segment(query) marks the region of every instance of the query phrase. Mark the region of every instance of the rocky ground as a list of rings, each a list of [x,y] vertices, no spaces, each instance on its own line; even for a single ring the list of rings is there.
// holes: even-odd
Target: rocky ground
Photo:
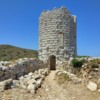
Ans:
[[[0,82],[0,100],[100,100],[100,63],[98,63],[97,64],[97,59],[95,63],[93,58],[91,63],[90,61],[89,61],[83,65],[82,64],[81,70],[78,71],[76,75],[74,74],[69,70],[66,69],[70,67],[65,64],[64,65],[64,70],[63,68],[55,70],[51,70],[51,71],[47,68],[38,69],[40,68],[40,67],[36,70],[32,72],[27,73],[24,75],[17,77],[19,78],[9,79],[7,78]],[[6,71],[2,69],[1,68],[1,72],[5,73],[7,70]],[[22,67],[24,71],[23,63],[22,66]],[[32,63],[34,66],[34,64],[36,65],[38,64]],[[39,63],[42,67],[42,63]],[[35,65],[34,67],[36,67]],[[4,68],[3,66],[2,68]],[[3,75],[5,75],[4,73]],[[98,61],[99,62],[99,59]],[[29,64],[30,66],[30,63]]]
[[[58,84],[58,83],[55,76],[56,72],[57,71],[51,71],[49,75],[46,77],[41,86],[42,87],[38,89],[35,94],[31,94],[29,91],[22,89],[16,88],[10,89],[0,93],[0,98],[1,96],[0,100],[100,100],[100,93],[96,91],[93,91],[95,92],[88,90],[90,89],[86,89],[88,88],[82,84],[76,84],[69,80],[67,81],[63,84]]]

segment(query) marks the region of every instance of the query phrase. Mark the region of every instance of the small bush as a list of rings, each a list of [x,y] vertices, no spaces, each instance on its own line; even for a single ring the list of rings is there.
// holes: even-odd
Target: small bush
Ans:
[[[82,67],[82,66],[85,61],[83,60],[73,59],[71,63],[74,68],[78,68]]]

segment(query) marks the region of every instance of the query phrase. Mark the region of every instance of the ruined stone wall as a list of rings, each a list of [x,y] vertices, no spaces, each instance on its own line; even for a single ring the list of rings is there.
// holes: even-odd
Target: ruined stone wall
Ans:
[[[71,16],[70,12],[65,8],[63,6],[61,9],[57,9],[55,8],[51,11],[46,11],[42,12],[42,13],[39,19],[39,59],[42,60],[47,61],[50,56],[51,55],[55,55],[58,62],[59,61],[63,61],[70,58],[71,57],[75,56],[77,54],[76,51],[76,18],[75,16]]]
[[[10,62],[12,63],[8,65],[4,65],[4,61],[2,65],[0,65],[0,81],[2,81],[10,78],[13,79],[17,79],[21,76],[28,74],[29,72],[33,72],[39,69],[45,68],[48,66],[42,62],[44,61],[42,61],[32,58],[27,58],[23,59],[19,59],[13,62]]]

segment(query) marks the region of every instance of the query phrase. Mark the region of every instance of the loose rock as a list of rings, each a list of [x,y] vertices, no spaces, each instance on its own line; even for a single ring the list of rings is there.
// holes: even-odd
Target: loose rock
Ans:
[[[88,89],[92,91],[96,91],[97,89],[97,84],[96,84],[93,82],[89,82],[87,86]]]

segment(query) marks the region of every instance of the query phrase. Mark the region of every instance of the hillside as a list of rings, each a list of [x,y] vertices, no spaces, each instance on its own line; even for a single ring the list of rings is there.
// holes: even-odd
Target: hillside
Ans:
[[[32,50],[26,49],[21,48],[9,45],[0,45],[0,61],[4,61],[13,60],[20,58],[33,58],[33,57],[37,58],[38,56],[38,52],[36,50]]]

